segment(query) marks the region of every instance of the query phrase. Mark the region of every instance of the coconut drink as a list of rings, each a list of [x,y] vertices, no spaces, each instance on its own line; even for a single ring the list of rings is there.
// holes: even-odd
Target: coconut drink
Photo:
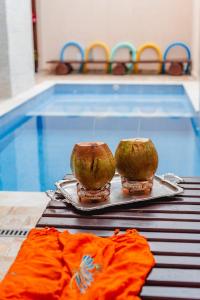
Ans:
[[[78,182],[77,187],[78,197],[81,202],[99,202],[108,200],[110,193],[110,182],[113,177],[115,173],[115,161],[113,156],[107,144],[100,142],[83,142],[75,145],[72,152],[71,157],[71,169],[73,174]]]
[[[153,183],[153,178],[158,166],[158,155],[155,147],[153,143],[150,139],[146,138],[134,138],[132,139],[127,139],[121,140],[116,150],[115,157],[117,170],[121,176],[123,193],[128,194],[149,194],[151,191]]]

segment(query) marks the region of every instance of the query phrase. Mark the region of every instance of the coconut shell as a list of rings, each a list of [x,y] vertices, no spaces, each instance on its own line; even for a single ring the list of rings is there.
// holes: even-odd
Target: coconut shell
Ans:
[[[117,170],[121,176],[125,177],[130,180],[147,180],[152,177],[155,173],[158,166],[158,155],[156,149],[154,145],[150,139],[128,139],[120,141],[115,154],[116,166]]]
[[[113,155],[106,143],[98,142],[89,142],[87,143],[80,143],[75,145],[72,152],[71,157],[71,169],[73,173],[76,178],[86,189],[97,190],[102,188],[106,183],[110,182],[113,177],[115,173],[115,161]]]

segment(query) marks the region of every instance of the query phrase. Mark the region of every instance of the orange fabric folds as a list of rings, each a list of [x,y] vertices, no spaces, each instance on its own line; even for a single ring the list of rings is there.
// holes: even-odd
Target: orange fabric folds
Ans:
[[[109,300],[113,299],[122,300],[127,300],[140,299],[138,295],[145,281],[146,276],[154,265],[155,262],[145,238],[139,235],[136,230],[129,230],[124,234],[120,234],[105,238],[98,237],[92,234],[84,233],[70,234],[68,231],[58,232],[55,228],[49,229],[34,229],[29,233],[28,237],[24,242],[15,261],[0,285],[0,299],[3,300],[7,299],[11,300],[15,299],[26,300],[62,300],[66,299],[97,300]]]

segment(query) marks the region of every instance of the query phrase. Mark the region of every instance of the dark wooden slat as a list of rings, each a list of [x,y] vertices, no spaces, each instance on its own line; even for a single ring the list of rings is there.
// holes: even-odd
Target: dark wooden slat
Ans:
[[[183,177],[185,176],[181,177],[184,179],[184,184],[192,184],[190,183],[195,184],[200,184],[200,176],[198,177]]]
[[[178,185],[186,190],[199,190],[200,188],[200,184],[199,183],[197,184],[183,183],[181,183]]]
[[[160,241],[170,242],[189,243],[200,243],[200,234],[188,233],[172,233],[174,234],[167,232],[150,232],[140,231],[140,234],[147,238],[148,241],[157,241],[162,242]],[[93,234],[104,237],[112,236],[114,233],[114,231],[106,230],[99,230],[73,229],[68,229],[69,232],[73,234],[76,233],[80,232],[85,233],[85,232]],[[58,230],[63,231],[67,229],[61,228]],[[125,231],[121,230],[120,233],[125,233]]]
[[[200,205],[200,197],[186,197],[180,196],[182,197],[167,198],[163,198],[155,200],[152,200],[148,202],[138,203],[134,203],[131,205],[122,206],[113,208],[109,208],[109,211],[117,210],[118,211],[130,209],[134,209],[140,207],[148,208],[151,205],[159,205],[161,209],[163,206],[164,205],[178,205],[177,207],[181,205]],[[64,203],[57,201],[50,201],[48,205],[47,204],[47,208],[65,208],[67,207],[70,211],[73,208],[65,203]],[[178,209],[181,210],[181,207]],[[162,205],[162,206],[160,205],[161,203]]]
[[[112,215],[114,216],[116,214],[121,215],[132,214],[139,213],[137,214],[150,213],[168,213],[172,214],[172,218],[174,214],[192,214],[199,215],[200,213],[200,205],[186,205],[182,206],[174,204],[172,205],[168,204],[164,204],[160,205],[152,204],[154,205],[149,205],[142,207],[137,207],[129,209],[122,208],[117,210],[103,211],[101,213],[97,212],[93,215],[97,216],[100,215]],[[80,213],[76,211],[66,209],[66,207],[51,207],[53,208],[48,208],[44,211],[43,215],[46,214],[59,214],[69,216],[67,215],[72,216],[72,215],[76,217],[80,216]],[[87,214],[81,214],[83,216]]]
[[[167,202],[165,203],[159,204],[161,203],[156,203],[145,205],[139,207],[135,207],[128,209],[128,211],[132,211],[149,212],[162,212],[169,213],[167,212],[174,213],[191,213],[198,214],[200,211],[200,203],[192,204],[193,205],[183,202],[178,204],[172,201],[170,203],[170,200],[167,204]],[[121,208],[120,211],[127,211],[127,209]],[[65,209],[67,211],[65,206],[64,210]]]
[[[200,257],[186,256],[175,256],[159,255],[155,255],[154,257],[156,261],[156,267],[165,268],[181,268],[200,269]]]
[[[115,209],[111,209],[107,211],[98,212],[92,213],[95,215],[103,215],[108,213],[111,214],[114,212],[120,213],[129,212],[135,212],[139,211],[140,213],[145,212],[149,212],[170,213],[174,213],[199,214],[200,212],[200,206],[197,202],[196,206],[195,204],[189,205],[191,204],[187,204],[181,205],[173,202],[169,202],[167,203],[162,203],[162,206],[158,203],[150,203],[147,205],[136,206],[131,208],[122,207]],[[53,212],[57,213],[61,213],[65,211],[66,214],[73,214],[77,216],[81,214],[77,211],[69,209],[67,209],[67,207],[64,203],[63,206],[48,206],[47,209],[48,213]]]
[[[200,244],[192,243],[186,243],[164,242],[160,242],[150,241],[149,243],[152,251],[158,253],[156,252],[168,253],[170,256],[173,252],[173,255],[178,254],[183,255],[187,253],[187,255],[199,255],[200,257]]]
[[[180,207],[183,205],[193,205],[200,206],[200,198],[187,198],[179,197],[181,198],[176,197],[178,198],[174,198],[166,199],[168,198],[156,200],[151,200],[148,202],[133,203],[129,205],[124,205],[112,207],[102,210],[93,211],[91,214],[95,214],[102,213],[108,211],[120,211],[136,209],[141,208],[147,208],[152,205],[157,205],[161,208],[165,205],[173,205],[177,205],[178,204],[180,208],[179,209],[179,210],[183,209]],[[64,208],[64,207],[70,210],[74,209],[73,208],[72,206],[66,203],[63,203],[63,205],[58,203],[54,205],[53,202],[52,204],[47,206],[47,208]],[[79,214],[84,213],[84,212],[76,210]]]
[[[178,197],[183,197],[181,196],[188,197],[193,197],[198,198],[196,197],[200,198],[200,189],[194,190],[189,189],[191,190],[189,190],[185,189],[183,193],[179,195],[175,196]]]
[[[181,287],[183,288],[175,287],[167,287],[155,286],[157,287],[151,286],[144,286],[142,290],[141,295],[142,300],[200,300],[199,289],[200,288],[189,288]]]
[[[172,232],[198,233],[200,233],[200,222],[195,222],[183,221],[185,222],[177,221],[172,222],[168,221],[162,221],[140,220],[129,220],[129,222],[126,220],[116,220],[94,219],[90,218],[86,219],[76,218],[53,218],[43,217],[38,221],[38,226],[44,227],[47,226],[51,226],[61,228],[72,228],[97,229],[101,229],[106,230],[104,229],[112,230],[116,228],[123,229],[133,228],[145,231]]]
[[[147,285],[162,286],[167,286],[188,287],[196,287],[200,288],[200,270],[188,269],[173,269],[167,268],[163,269],[159,268],[153,268],[147,279],[146,283]]]
[[[186,195],[186,197],[181,195],[180,195],[173,198],[172,197],[168,198],[163,198],[152,200],[151,200],[148,202],[134,203],[128,207],[129,206],[122,206],[121,208],[125,207],[129,208],[138,207],[144,207],[153,204],[173,204],[188,205],[186,204],[193,205],[200,205],[200,197],[198,196],[194,197],[191,195]],[[115,209],[121,209],[119,208],[121,207],[117,208]]]
[[[163,242],[161,241],[170,242],[189,243],[200,243],[200,235],[198,232],[197,234],[193,233],[177,233],[173,232],[173,234],[169,232],[149,232],[141,231],[140,229],[140,234],[147,238],[148,241],[154,241]],[[181,248],[181,245],[180,246]]]
[[[190,214],[180,213],[178,214],[174,212],[175,213],[154,212],[142,211],[133,211],[105,213],[100,215],[93,215],[95,216],[89,215],[86,216],[82,215],[76,215],[70,212],[66,212],[66,210],[56,210],[48,209],[43,213],[43,217],[60,218],[58,217],[65,218],[83,218],[88,219],[86,218],[107,219],[113,219],[118,220],[116,219],[133,220],[147,220],[145,219],[152,220],[168,220],[172,221],[176,220],[183,221],[200,222],[200,213],[198,214]]]

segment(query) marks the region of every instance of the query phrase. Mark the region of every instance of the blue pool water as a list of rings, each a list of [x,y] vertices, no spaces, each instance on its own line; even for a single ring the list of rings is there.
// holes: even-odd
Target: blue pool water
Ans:
[[[69,161],[72,148],[75,143],[82,141],[100,140],[107,142],[114,153],[114,151],[120,139],[134,137],[150,137],[156,145],[160,159],[158,173],[173,172],[181,176],[200,176],[200,140],[195,131],[195,121],[194,111],[182,85],[119,85],[57,85],[39,95],[13,111],[0,118],[0,190],[43,191],[53,187],[54,182],[62,178],[66,173],[70,173]]]
[[[104,117],[114,116],[118,117],[125,116],[129,117],[140,116],[167,116],[171,115],[175,116],[188,117],[193,114],[193,109],[182,86],[164,85],[157,86],[149,85],[100,85],[69,85],[71,86],[64,85],[62,86],[56,86],[54,94],[40,105],[30,111],[30,116],[37,115],[50,116],[54,115],[63,116],[92,116],[96,115]]]

